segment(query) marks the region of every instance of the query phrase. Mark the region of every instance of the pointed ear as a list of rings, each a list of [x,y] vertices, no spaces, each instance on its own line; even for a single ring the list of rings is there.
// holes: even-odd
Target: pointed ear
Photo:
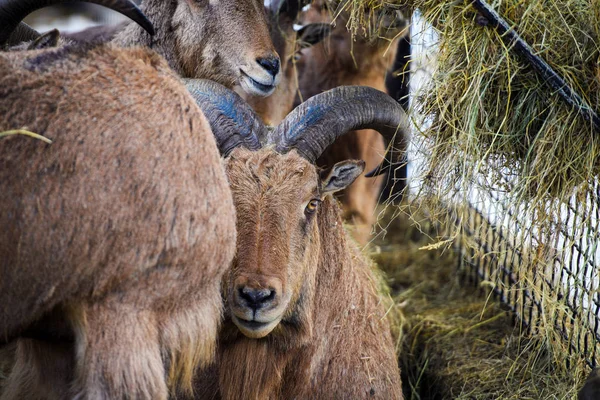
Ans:
[[[335,164],[328,176],[322,181],[321,191],[323,199],[327,195],[344,189],[348,186],[353,183],[356,178],[361,175],[365,167],[365,162],[361,160],[347,160]]]
[[[298,41],[300,45],[300,48],[307,48],[312,46],[318,43],[331,34],[332,28],[330,24],[326,23],[312,23],[304,26],[297,31]]]
[[[42,35],[36,39],[28,46],[28,50],[36,50],[55,47],[58,45],[60,34],[57,29],[54,29]]]

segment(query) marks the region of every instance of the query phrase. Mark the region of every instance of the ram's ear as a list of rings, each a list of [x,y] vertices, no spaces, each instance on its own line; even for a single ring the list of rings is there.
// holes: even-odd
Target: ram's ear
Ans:
[[[36,50],[57,47],[60,35],[59,31],[56,29],[54,29],[42,35],[29,44],[28,50]]]
[[[322,180],[321,189],[322,196],[323,198],[328,195],[344,189],[348,186],[353,183],[356,178],[361,175],[365,167],[365,162],[361,160],[347,160],[335,164],[326,178]]]

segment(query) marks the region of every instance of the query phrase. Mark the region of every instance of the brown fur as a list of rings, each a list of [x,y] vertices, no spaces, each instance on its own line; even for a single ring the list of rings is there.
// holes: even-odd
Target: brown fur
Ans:
[[[336,24],[330,36],[323,42],[303,51],[302,56],[298,63],[300,100],[304,100],[327,90],[344,85],[359,85],[368,86],[386,92],[385,79],[386,73],[393,64],[397,47],[396,43],[401,29],[392,29],[376,40],[368,40],[359,34],[354,40],[346,27],[347,17],[343,12],[336,20]],[[349,188],[337,194],[344,208],[344,219],[353,224],[352,231],[353,237],[361,244],[366,244],[370,238],[372,226],[376,219],[374,213],[380,191],[384,182],[384,177],[368,178],[361,176]],[[318,166],[329,167],[342,160],[349,159],[363,159],[366,163],[366,170],[369,171],[378,166],[386,152],[383,138],[373,130],[352,131],[331,145],[317,162]],[[329,22],[333,19],[323,0],[315,1],[302,19],[302,23]]]
[[[277,14],[271,9],[267,11],[271,38],[274,44],[275,48],[281,59],[281,81],[273,93],[267,97],[257,96],[246,93],[240,88],[236,87],[237,92],[255,111],[261,118],[266,125],[277,126],[289,113],[293,107],[298,88],[298,81],[296,64],[301,54],[301,50],[321,41],[330,31],[319,30],[314,27],[305,27],[300,32],[294,31],[294,20],[285,10]]]
[[[0,131],[25,128],[54,140],[51,145],[21,135],[0,140],[0,305],[0,341],[17,337],[48,312],[59,309],[75,341],[70,347],[75,367],[67,393],[87,399],[166,399],[170,387],[191,388],[192,370],[212,359],[221,305],[218,282],[233,256],[235,245],[234,207],[211,129],[201,111],[161,57],[144,49],[117,49],[109,46],[65,47],[58,49],[0,54]],[[50,356],[41,348],[64,349],[64,344],[28,343],[21,339],[16,364],[2,399],[32,398],[31,391],[47,387],[38,371],[50,369],[66,360]]]
[[[236,88],[236,90],[241,97],[248,102],[265,123],[266,125],[275,126],[281,122],[292,109],[298,86],[296,68],[296,61],[294,57],[296,53],[297,45],[296,41],[297,35],[293,28],[294,22],[287,14],[283,13],[278,15],[269,15],[269,23],[270,35],[276,50],[281,59],[281,80],[274,93],[267,97],[252,96]]]
[[[218,2],[206,0],[144,0],[141,8],[155,27],[156,33],[153,39],[137,24],[131,23],[112,40],[120,46],[131,46],[140,45],[151,47],[166,59],[169,64],[179,75],[189,78],[204,78],[213,80],[231,88],[242,81],[241,68],[255,78],[267,79],[266,71],[256,62],[258,58],[277,57],[270,38],[262,0],[219,0]]]
[[[15,355],[17,347],[17,341],[14,341],[8,344],[0,346],[0,393],[2,393],[3,389],[6,385],[6,379],[10,373],[14,365],[15,359]]]
[[[317,169],[294,151],[282,156],[269,148],[254,152],[237,148],[226,162],[226,168],[238,216],[238,248],[233,267],[224,280],[224,292],[229,305],[229,311],[221,331],[216,362],[197,377],[197,399],[359,399],[363,398],[402,399],[400,377],[385,309],[378,294],[376,278],[371,267],[359,250],[349,241],[341,219],[341,211],[336,201],[322,191]],[[232,313],[236,313],[234,284],[240,276],[252,276],[258,286],[277,278],[281,282],[282,292],[277,298],[277,308],[283,308],[281,322],[265,337],[252,339],[242,334],[232,320]],[[322,198],[322,203],[312,217],[304,216],[307,203],[312,198]]]
[[[107,25],[93,26],[78,32],[61,34],[63,37],[75,42],[90,43],[104,43],[110,41],[130,23],[125,21],[114,25]]]
[[[26,399],[31,400],[64,399],[69,397],[68,389],[72,378],[74,364],[72,346],[68,343],[51,343],[30,339],[21,339],[15,342],[16,348],[14,355],[16,362],[12,368],[13,372],[3,388],[2,398]]]

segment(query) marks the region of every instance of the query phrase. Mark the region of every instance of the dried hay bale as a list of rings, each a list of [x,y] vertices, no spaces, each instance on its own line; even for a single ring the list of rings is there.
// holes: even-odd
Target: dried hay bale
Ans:
[[[477,174],[499,171],[513,173],[518,179],[513,191],[517,196],[540,197],[551,194],[565,200],[575,188],[590,182],[600,171],[600,133],[551,89],[530,66],[512,52],[493,27],[478,24],[477,14],[468,1],[410,0],[385,1],[379,0],[348,0],[339,2],[339,8],[351,9],[356,24],[369,17],[371,10],[393,3],[419,8],[427,20],[433,23],[441,36],[439,62],[430,90],[423,94],[423,107],[421,111],[433,124],[422,133],[433,142],[429,179],[433,182],[443,182],[448,191],[457,182],[473,183]],[[532,47],[546,61],[596,110],[600,109],[600,2],[587,0],[522,0],[495,2],[496,9]],[[482,170],[484,164],[488,164],[489,170]],[[446,178],[452,173],[452,181]]]
[[[393,0],[389,3],[418,8],[440,35],[437,64],[429,89],[421,93],[413,114],[419,130],[416,134],[428,158],[422,194],[435,195],[427,199],[434,217],[450,224],[460,221],[450,236],[461,238],[464,248],[474,248],[476,258],[492,263],[494,257],[500,258],[517,279],[517,285],[503,288],[516,293],[530,291],[539,301],[540,309],[534,317],[536,344],[547,348],[543,354],[553,354],[562,364],[570,352],[566,345],[574,346],[575,356],[590,358],[590,346],[599,346],[594,338],[585,343],[594,332],[589,328],[595,317],[592,307],[585,309],[579,304],[568,306],[566,298],[583,297],[586,290],[593,294],[596,290],[595,278],[581,278],[579,261],[564,261],[565,254],[581,240],[593,248],[593,232],[597,223],[596,209],[598,176],[600,169],[599,131],[575,109],[568,105],[524,60],[514,53],[494,27],[485,25],[469,1]],[[546,0],[504,0],[491,3],[498,12],[535,51],[596,111],[600,111],[600,2],[579,0],[552,1]],[[459,205],[468,201],[485,210],[514,213],[509,222],[521,225],[519,230],[511,234],[528,236],[527,246],[517,245],[524,258],[522,264],[505,264],[512,256],[503,248],[492,248],[493,239],[479,236],[480,246],[465,234],[464,222],[470,216]],[[349,9],[357,22],[368,17],[370,8],[385,7],[386,0],[341,0],[337,5]],[[490,282],[491,286],[505,284],[497,264],[491,267]],[[559,278],[565,269],[574,269],[576,276],[566,279]],[[584,370],[578,359],[573,361],[575,376]],[[574,206],[577,216],[570,220],[564,210]],[[583,262],[595,251],[581,250]],[[477,237],[482,221],[474,224],[472,232]],[[455,200],[459,206],[449,213],[448,203]],[[519,309],[528,305],[513,303]],[[596,258],[591,269],[597,271]],[[494,210],[496,200],[501,206]]]
[[[435,195],[430,205],[431,213],[443,220],[455,220],[445,208],[450,200],[466,201],[473,192],[501,192],[503,204],[526,204],[530,212],[522,218],[536,231],[548,231],[547,244],[557,243],[557,226],[564,218],[562,205],[572,199],[582,199],[585,207],[592,209],[586,202],[600,171],[600,132],[555,93],[532,68],[511,50],[493,26],[482,26],[481,20],[469,1],[407,0],[340,0],[335,3],[350,14],[355,27],[370,19],[371,10],[383,8],[390,4],[417,8],[439,33],[440,40],[436,66],[429,89],[422,92],[412,115],[420,132],[413,132],[422,142],[429,162],[421,173],[423,180],[422,194]],[[592,109],[600,111],[600,2],[587,0],[506,0],[501,2],[489,2],[514,28],[529,45],[582,96]],[[586,214],[582,224],[593,225],[593,215]],[[519,266],[524,274],[528,274],[533,265]]]

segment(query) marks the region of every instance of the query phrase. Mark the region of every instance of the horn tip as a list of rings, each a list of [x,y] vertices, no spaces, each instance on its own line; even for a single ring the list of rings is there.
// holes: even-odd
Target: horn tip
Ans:
[[[146,32],[152,36],[154,36],[156,33],[155,29],[152,23],[151,23],[148,19],[146,23],[144,23],[143,28]]]

